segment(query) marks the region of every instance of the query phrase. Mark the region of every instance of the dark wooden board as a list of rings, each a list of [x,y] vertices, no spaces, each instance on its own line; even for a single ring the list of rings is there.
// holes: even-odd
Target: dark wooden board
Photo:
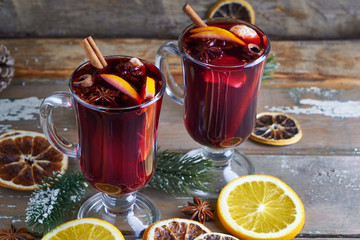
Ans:
[[[2,0],[0,4],[0,37],[84,37],[88,35],[93,35],[97,37],[118,37],[127,38],[132,37],[155,38],[176,38],[190,22],[189,18],[182,12],[182,6],[188,1],[201,18],[206,18],[207,12],[218,0],[183,1],[157,0],[149,2],[145,0],[134,1],[122,0],[115,1],[111,0],[98,1],[94,0],[80,1],[64,0],[60,2],[55,0],[39,0],[35,1],[17,0]],[[296,1],[288,0],[274,0],[270,1],[254,0],[249,1],[255,12],[255,23],[267,33],[270,37],[278,40],[285,39],[353,39],[360,37],[360,21],[358,15],[360,4],[358,0],[300,0]]]

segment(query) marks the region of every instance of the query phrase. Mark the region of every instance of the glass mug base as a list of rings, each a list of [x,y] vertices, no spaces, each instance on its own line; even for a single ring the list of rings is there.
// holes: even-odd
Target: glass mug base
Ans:
[[[102,193],[98,193],[86,200],[80,208],[78,214],[77,219],[88,217],[90,217],[102,219],[112,224],[120,230],[126,239],[140,239],[145,229],[151,224],[161,219],[160,210],[152,200],[144,194],[138,192],[135,194],[130,194],[123,197],[124,205],[125,207],[129,202],[129,197],[132,204],[131,203],[126,210],[115,213],[107,208],[103,202],[104,198],[110,198],[113,196]],[[118,201],[116,205],[119,205]]]
[[[254,173],[254,168],[252,162],[242,153],[235,149],[223,149],[223,150],[207,148],[208,147],[203,147],[198,149],[192,150],[185,155],[189,157],[194,157],[201,156],[202,158],[213,159],[215,168],[214,172],[215,176],[214,175],[215,182],[208,182],[204,184],[209,190],[207,192],[199,190],[194,190],[193,193],[195,196],[211,199],[217,199],[220,192],[226,184],[235,179],[241,176],[252,174]]]

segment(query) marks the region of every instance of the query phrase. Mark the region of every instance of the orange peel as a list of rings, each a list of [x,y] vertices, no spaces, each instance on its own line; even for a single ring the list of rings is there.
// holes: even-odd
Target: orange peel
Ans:
[[[193,38],[203,38],[218,39],[226,41],[233,42],[242,46],[246,46],[246,43],[242,40],[229,31],[218,27],[213,27],[209,26],[211,27],[201,27],[190,30],[191,35],[188,37]]]

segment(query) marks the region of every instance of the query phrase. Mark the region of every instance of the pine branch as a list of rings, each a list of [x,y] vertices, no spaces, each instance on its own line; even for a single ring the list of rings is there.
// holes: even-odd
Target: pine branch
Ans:
[[[263,74],[262,83],[264,83],[268,80],[273,78],[274,77],[274,73],[276,70],[280,65],[280,63],[278,62],[275,54],[273,54],[267,58],[266,61]]]
[[[76,208],[85,197],[85,189],[88,185],[80,171],[68,170],[63,174],[57,174],[55,173],[51,176],[44,178],[43,182],[39,187],[39,189],[34,190],[29,200],[27,209],[26,210],[26,220],[28,227],[32,227],[37,232],[44,234],[55,228],[62,223],[64,218],[70,213],[74,212]]]
[[[149,186],[166,192],[170,194],[181,193],[190,195],[192,190],[200,190],[205,191],[209,190],[204,186],[204,182],[214,182],[214,176],[213,172],[214,166],[211,160],[200,157],[188,157],[181,153],[163,151],[157,153],[157,165],[155,173],[149,185]]]
[[[80,171],[68,170],[63,174],[54,174],[49,177],[45,177],[42,185],[31,194],[26,211],[26,220],[28,227],[41,234],[47,233],[62,223],[65,217],[75,211],[85,197],[85,190],[88,185],[85,179]],[[213,182],[215,178],[212,170],[214,169],[213,162],[208,159],[204,159],[200,157],[186,157],[181,153],[163,151],[157,153],[157,169],[149,185],[154,188],[173,194],[178,193],[191,194],[191,190],[199,190],[208,191],[204,184],[206,182]]]

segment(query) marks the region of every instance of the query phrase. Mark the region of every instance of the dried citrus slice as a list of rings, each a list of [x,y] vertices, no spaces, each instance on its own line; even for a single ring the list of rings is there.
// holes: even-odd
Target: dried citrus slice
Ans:
[[[252,7],[247,1],[243,0],[220,0],[215,4],[211,7],[208,13],[207,18],[223,17],[232,18],[243,20],[248,22],[252,24],[255,24],[255,16],[254,11]]]
[[[45,235],[41,240],[69,240],[67,239],[78,240],[88,239],[95,240],[124,240],[122,233],[113,225],[105,221],[99,219],[93,218],[83,218],[64,223]]]
[[[110,184],[102,183],[96,183],[95,186],[99,191],[109,194],[116,195],[121,193],[121,188]]]
[[[195,240],[239,240],[239,239],[230,235],[221,233],[205,233],[194,239]]]
[[[250,136],[251,139],[258,142],[271,145],[287,145],[292,144],[297,142],[301,139],[302,135],[302,131],[299,122],[293,117],[289,115],[284,113],[274,112],[266,112],[257,114],[256,123],[253,131]]]
[[[178,218],[171,218],[173,219],[168,219],[156,222],[150,225],[145,231],[143,236],[143,240],[171,239],[183,240],[188,239],[193,239],[201,235],[210,231],[206,226],[196,221],[186,219]]]
[[[36,184],[40,184],[44,176],[52,175],[50,174],[55,171],[62,173],[64,172],[68,165],[68,157],[65,155],[59,152],[53,147],[52,147],[43,134],[35,132],[14,130],[0,135],[0,186],[6,187],[19,190],[33,190],[36,188]]]
[[[292,239],[300,232],[303,227],[305,219],[305,212],[303,204],[296,193],[287,185],[279,179],[268,175],[247,175],[236,179],[229,183],[222,189],[218,198],[217,206],[219,219],[223,226],[233,235],[241,239]]]

